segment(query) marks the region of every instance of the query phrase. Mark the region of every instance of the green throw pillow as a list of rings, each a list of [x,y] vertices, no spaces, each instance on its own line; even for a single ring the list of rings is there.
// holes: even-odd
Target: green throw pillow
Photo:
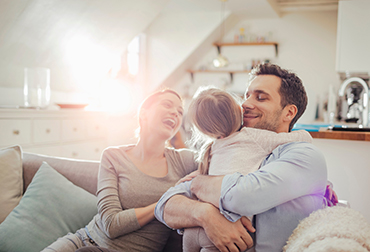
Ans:
[[[59,238],[65,235],[69,232],[73,233],[79,229],[87,225],[97,213],[97,198],[80,187],[76,186],[55,170],[44,162],[35,175],[32,181],[20,202],[0,225],[0,251],[35,252],[39,252]]]

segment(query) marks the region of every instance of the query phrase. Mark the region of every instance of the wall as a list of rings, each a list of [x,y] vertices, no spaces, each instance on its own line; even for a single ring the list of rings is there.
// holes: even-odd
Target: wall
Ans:
[[[252,59],[264,59],[268,58],[273,62],[278,64],[285,68],[291,69],[301,77],[305,85],[309,98],[309,104],[307,110],[299,122],[310,122],[314,120],[317,99],[323,100],[328,91],[329,83],[339,87],[340,82],[339,77],[335,71],[336,45],[337,15],[337,11],[324,11],[320,12],[300,12],[285,14],[281,18],[263,19],[251,19],[245,18],[235,25],[224,37],[223,41],[228,42],[234,41],[234,35],[238,32],[240,27],[244,27],[246,30],[261,36],[265,36],[272,31],[272,40],[279,42],[279,53],[276,59],[273,46],[267,46],[259,47],[255,46],[247,47],[222,47],[222,54],[234,62],[229,68],[239,69],[248,65]],[[207,74],[199,73],[195,75],[193,84],[190,78],[190,74],[184,74],[176,84],[178,88],[188,85],[191,90],[195,90],[199,85],[205,85],[214,84],[217,86],[222,86],[233,92],[243,93],[245,89],[248,76],[247,74],[234,74],[234,83],[230,83],[230,76],[227,74]],[[210,67],[212,61],[217,55],[217,48],[213,48],[205,52],[203,58],[196,63],[193,67],[195,69],[202,67]]]
[[[200,46],[208,36],[214,32],[218,27],[221,22],[219,12],[194,12],[188,11],[186,12],[178,12],[161,14],[148,28],[145,33],[147,34],[147,63],[146,84],[150,91],[154,90],[163,83],[168,76],[188,58],[190,54]],[[230,13],[225,13],[225,18],[229,17]]]
[[[369,181],[370,175],[370,158],[369,154],[370,146],[370,142],[341,140],[314,139],[312,143],[321,150],[326,159],[328,171],[328,179],[333,183],[335,191],[340,199],[349,201],[351,208],[355,209],[361,212],[369,222],[370,220],[370,185]]]
[[[1,42],[0,53],[0,105],[23,105],[23,99],[18,96],[23,94],[23,68],[28,67],[46,67],[51,69],[50,73],[52,96],[54,92],[69,93],[63,98],[65,102],[69,102],[76,93],[93,93],[99,86],[103,77],[116,63],[126,48],[127,44],[137,35],[147,28],[170,0],[163,0],[154,1],[148,0],[139,0],[133,1],[123,0],[55,1],[41,0],[35,1],[13,0],[0,1],[0,38]],[[15,99],[9,102],[8,97],[15,94]]]

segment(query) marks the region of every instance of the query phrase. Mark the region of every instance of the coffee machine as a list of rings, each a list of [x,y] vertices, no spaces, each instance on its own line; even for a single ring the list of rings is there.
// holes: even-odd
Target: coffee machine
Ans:
[[[340,87],[339,92],[339,104],[338,119],[345,122],[350,123],[355,123],[361,125],[365,127],[369,126],[369,85],[368,87],[369,78],[367,75],[363,75],[360,77],[351,77],[347,75],[347,78],[343,82]]]

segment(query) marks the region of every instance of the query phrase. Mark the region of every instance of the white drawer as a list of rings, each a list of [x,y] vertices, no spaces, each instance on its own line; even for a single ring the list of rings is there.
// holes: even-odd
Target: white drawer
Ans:
[[[105,136],[106,132],[106,126],[104,121],[98,120],[88,120],[90,121],[86,121],[87,125],[87,133],[89,138],[97,138]]]
[[[61,125],[60,120],[42,119],[35,119],[33,123],[33,137],[34,135],[33,142],[36,143],[47,143],[58,142],[60,141],[61,129],[60,131]]]
[[[79,159],[92,160],[100,160],[101,154],[103,150],[107,147],[105,143],[105,141],[92,141],[94,142],[89,142],[77,144],[62,145],[62,155],[63,157]]]
[[[86,155],[85,159],[99,160],[101,159],[101,155],[104,149],[108,147],[106,143],[106,141],[96,141],[89,143],[86,147]]]
[[[31,142],[31,122],[30,120],[22,119],[0,119],[0,145],[8,146],[9,145],[20,144],[18,145],[26,144],[30,144]]]
[[[86,129],[85,125],[84,120],[78,119],[64,119],[66,120],[62,120],[62,141],[66,141],[81,140],[85,138]]]

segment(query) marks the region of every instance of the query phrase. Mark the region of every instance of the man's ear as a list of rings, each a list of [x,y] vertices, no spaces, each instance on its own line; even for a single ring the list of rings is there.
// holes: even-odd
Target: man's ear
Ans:
[[[298,111],[297,107],[295,105],[291,104],[289,105],[288,105],[284,108],[283,115],[284,115],[283,117],[283,121],[286,122],[291,122],[296,115]]]

